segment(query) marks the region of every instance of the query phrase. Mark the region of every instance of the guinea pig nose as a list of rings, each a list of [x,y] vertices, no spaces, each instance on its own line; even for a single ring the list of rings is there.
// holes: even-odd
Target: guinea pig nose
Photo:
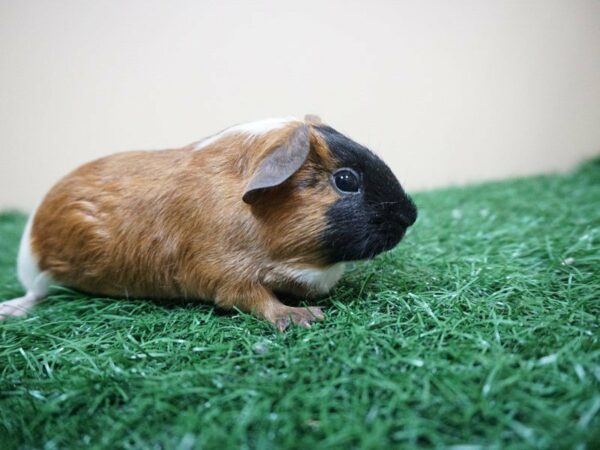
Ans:
[[[413,201],[408,196],[403,204],[399,213],[399,217],[404,226],[408,227],[414,224],[417,218],[417,209]]]

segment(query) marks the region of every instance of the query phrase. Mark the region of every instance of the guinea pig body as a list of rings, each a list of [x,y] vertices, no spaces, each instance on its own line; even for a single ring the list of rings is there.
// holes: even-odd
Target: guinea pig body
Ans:
[[[309,116],[307,120],[281,119],[236,126],[182,149],[119,153],[85,164],[58,182],[49,192],[30,219],[22,239],[18,262],[18,275],[27,292],[26,296],[0,304],[0,316],[21,315],[46,295],[51,284],[66,285],[89,293],[118,297],[210,299],[218,306],[227,309],[235,307],[270,321],[282,330],[292,322],[305,326],[324,317],[319,308],[294,308],[281,303],[275,293],[309,296],[327,293],[343,274],[343,262],[369,258],[396,245],[416,217],[416,209],[387,166],[371,152]]]

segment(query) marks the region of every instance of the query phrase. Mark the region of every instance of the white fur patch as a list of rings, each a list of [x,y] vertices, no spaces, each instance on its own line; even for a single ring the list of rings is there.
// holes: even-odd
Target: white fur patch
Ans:
[[[19,280],[27,292],[24,296],[0,303],[0,320],[10,317],[17,317],[25,315],[48,294],[49,288],[53,283],[51,276],[46,272],[40,272],[37,259],[33,253],[30,242],[31,240],[31,230],[33,219],[35,212],[29,218],[24,231],[20,244],[17,262],[17,272]]]
[[[33,255],[30,243],[32,223],[35,212],[29,218],[21,238],[17,264],[17,269],[18,277],[22,285],[28,289],[33,285],[35,279],[40,273],[37,262]]]
[[[235,125],[193,144],[193,150],[200,150],[209,146],[225,137],[235,133],[243,133],[249,136],[259,136],[273,130],[281,128],[293,121],[297,121],[298,119],[291,117],[286,118],[275,118],[267,119],[241,124]]]
[[[30,242],[31,238],[31,230],[33,219],[35,212],[29,218],[22,237],[19,250],[17,264],[17,273],[20,281],[27,291],[28,295],[32,295],[36,297],[43,297],[47,295],[49,288],[53,281],[47,272],[40,272],[37,260],[32,251]]]
[[[300,283],[307,286],[317,294],[326,294],[331,290],[343,275],[345,268],[344,263],[338,263],[326,269],[310,268],[293,268],[289,269],[289,275]]]

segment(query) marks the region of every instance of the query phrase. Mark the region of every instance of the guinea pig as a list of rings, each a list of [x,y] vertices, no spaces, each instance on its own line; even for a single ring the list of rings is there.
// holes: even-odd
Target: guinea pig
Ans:
[[[290,307],[277,298],[288,294],[306,298],[327,293],[341,279],[345,262],[369,259],[394,247],[417,218],[417,209],[390,169],[374,153],[319,120],[315,115],[300,119],[272,119],[234,126],[183,148],[118,153],[84,164],[60,180],[47,194],[27,223],[18,255],[17,273],[27,295],[0,304],[0,317],[21,316],[48,294],[51,285],[61,285],[101,296],[209,300],[222,309],[238,308],[272,323],[282,331],[292,323],[306,327],[324,317],[320,307]]]

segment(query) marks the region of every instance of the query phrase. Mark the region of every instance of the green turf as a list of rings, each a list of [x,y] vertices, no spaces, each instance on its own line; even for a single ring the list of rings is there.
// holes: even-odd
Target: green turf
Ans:
[[[597,449],[600,443],[600,163],[598,159],[571,175],[539,177],[417,194],[420,219],[397,250],[353,267],[330,297],[317,302],[325,308],[327,320],[309,330],[295,328],[283,334],[247,315],[218,313],[203,304],[184,305],[90,298],[66,289],[53,296],[26,319],[0,322],[0,448],[80,448],[175,449],[210,448],[268,449],[275,448],[452,448],[456,450],[543,448]],[[7,213],[0,215],[0,299],[21,295],[13,264],[25,217]]]

